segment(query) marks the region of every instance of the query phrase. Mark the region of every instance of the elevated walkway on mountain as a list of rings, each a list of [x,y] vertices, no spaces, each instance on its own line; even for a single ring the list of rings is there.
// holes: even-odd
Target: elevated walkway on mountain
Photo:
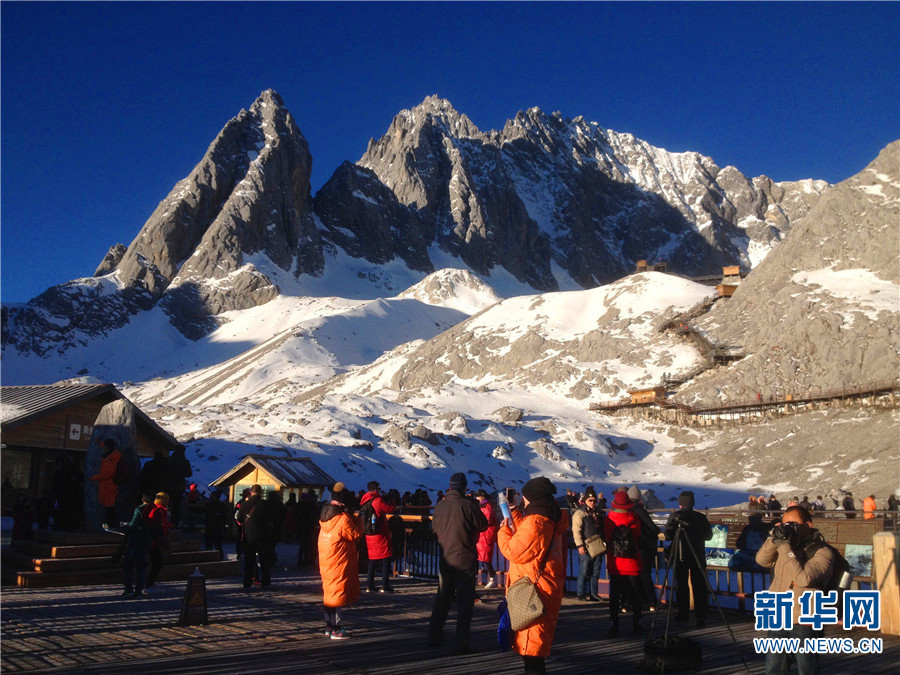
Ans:
[[[836,407],[860,406],[890,408],[900,407],[900,378],[835,389],[824,390],[812,389],[800,394],[787,393],[782,397],[761,397],[724,402],[716,404],[692,406],[676,400],[669,394],[640,401],[632,399],[590,404],[590,411],[608,414],[617,414],[624,411],[635,417],[649,418],[676,424],[699,426],[761,422],[767,419],[805,411]]]

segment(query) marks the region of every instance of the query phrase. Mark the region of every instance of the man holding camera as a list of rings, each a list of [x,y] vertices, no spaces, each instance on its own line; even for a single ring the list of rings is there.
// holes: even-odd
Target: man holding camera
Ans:
[[[680,509],[671,515],[665,527],[665,538],[673,543],[668,552],[670,565],[674,568],[675,585],[677,597],[677,610],[676,620],[685,621],[689,620],[690,604],[689,588],[693,591],[694,609],[698,628],[705,626],[708,604],[708,582],[706,575],[705,542],[712,538],[712,530],[706,515],[694,510],[695,499],[693,491],[683,491],[678,498]],[[690,576],[690,587],[687,581]]]
[[[822,632],[813,630],[811,626],[797,623],[800,613],[799,597],[808,590],[821,589],[830,578],[833,572],[835,559],[832,549],[825,545],[823,536],[812,526],[812,518],[809,511],[798,505],[787,509],[769,537],[757,553],[756,562],[761,566],[775,569],[769,591],[776,592],[792,591],[793,595],[792,626],[790,630],[774,631],[770,637],[799,638],[803,645],[803,639],[821,636]],[[768,653],[766,657],[766,674],[771,675],[788,672],[791,662],[796,663],[798,674],[807,675],[817,672],[817,655],[801,653]]]

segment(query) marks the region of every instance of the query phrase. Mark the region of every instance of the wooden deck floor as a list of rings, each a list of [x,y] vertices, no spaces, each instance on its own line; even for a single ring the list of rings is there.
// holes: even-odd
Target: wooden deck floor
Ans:
[[[1,596],[2,644],[2,672],[157,673],[343,673],[366,674],[522,673],[521,659],[511,651],[503,653],[496,648],[496,607],[503,595],[499,589],[480,593],[485,601],[476,605],[471,639],[478,653],[463,658],[452,655],[453,608],[446,629],[446,647],[429,649],[425,640],[435,582],[400,578],[394,595],[364,594],[359,603],[345,610],[344,621],[353,638],[337,642],[324,637],[318,575],[282,569],[266,591],[243,592],[237,579],[207,579],[209,626],[177,626],[185,584],[172,582],[161,584],[161,594],[140,600],[119,600],[119,586],[38,589],[4,588]],[[569,596],[565,599],[548,668],[553,673],[638,673],[644,641],[629,634],[627,616],[623,622],[623,636],[609,639],[606,603],[582,603]],[[704,646],[704,673],[763,673],[763,658],[753,653],[752,638],[757,637],[750,614],[726,613],[738,646],[714,609],[704,630],[682,626],[672,631],[699,639]],[[853,631],[850,637],[884,637],[884,654],[823,657],[823,673],[894,673],[900,660],[900,638]],[[645,637],[649,631],[650,619],[645,616]]]

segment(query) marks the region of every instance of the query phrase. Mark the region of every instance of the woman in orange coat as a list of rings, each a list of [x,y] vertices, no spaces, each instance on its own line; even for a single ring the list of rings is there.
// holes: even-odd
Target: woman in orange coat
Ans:
[[[360,598],[360,587],[358,571],[358,542],[363,530],[352,514],[352,494],[340,481],[332,487],[332,500],[323,506],[320,517],[320,529],[318,544],[320,574],[322,579],[326,622],[325,635],[336,640],[348,639],[350,635],[341,627],[341,607],[354,603]]]
[[[526,574],[533,582],[536,578],[538,591],[544,606],[544,613],[534,624],[516,633],[514,650],[522,656],[527,674],[546,672],[545,657],[550,653],[563,595],[566,576],[566,565],[568,513],[560,509],[555,498],[556,488],[550,480],[539,476],[528,481],[522,488],[524,515],[512,506],[512,517],[515,527],[514,534],[505,518],[498,532],[498,545],[501,552],[510,562],[507,587]],[[538,580],[539,565],[549,550],[543,570]]]
[[[121,453],[116,447],[115,441],[107,438],[103,443],[105,450],[102,456],[99,473],[90,477],[91,481],[98,482],[98,502],[105,510],[105,527],[114,528],[118,526],[118,521],[115,510],[118,488],[114,478],[117,466],[122,457]]]

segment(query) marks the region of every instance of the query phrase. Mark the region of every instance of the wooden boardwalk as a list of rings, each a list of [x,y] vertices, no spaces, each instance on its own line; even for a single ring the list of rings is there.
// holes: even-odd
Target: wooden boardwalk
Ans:
[[[478,653],[458,658],[451,652],[456,609],[452,609],[445,632],[446,647],[428,649],[425,636],[436,582],[404,578],[395,579],[396,594],[364,594],[357,604],[344,610],[344,624],[353,636],[348,641],[334,641],[324,637],[319,578],[312,570],[304,573],[278,566],[273,575],[273,584],[268,590],[244,592],[237,579],[207,579],[209,626],[177,626],[185,583],[160,583],[161,594],[140,600],[119,600],[120,587],[114,585],[49,589],[4,587],[2,594],[0,665],[3,672],[154,673],[327,673],[352,674],[522,673],[521,659],[511,651],[501,653],[496,647],[496,608],[503,595],[499,589],[480,593],[484,601],[476,605],[471,640]],[[620,638],[607,638],[608,618],[606,603],[583,603],[570,596],[564,600],[548,670],[555,673],[639,673],[644,640],[629,633],[630,618],[624,616]],[[725,613],[738,646],[716,610],[711,608],[707,628],[672,623],[672,632],[697,638],[704,646],[704,673],[763,673],[763,658],[753,653],[752,638],[757,636],[750,613]],[[849,637],[883,637],[884,654],[823,657],[823,673],[894,673],[900,660],[900,638],[853,630]],[[646,638],[651,614],[644,619]],[[828,635],[846,636],[840,628]]]

